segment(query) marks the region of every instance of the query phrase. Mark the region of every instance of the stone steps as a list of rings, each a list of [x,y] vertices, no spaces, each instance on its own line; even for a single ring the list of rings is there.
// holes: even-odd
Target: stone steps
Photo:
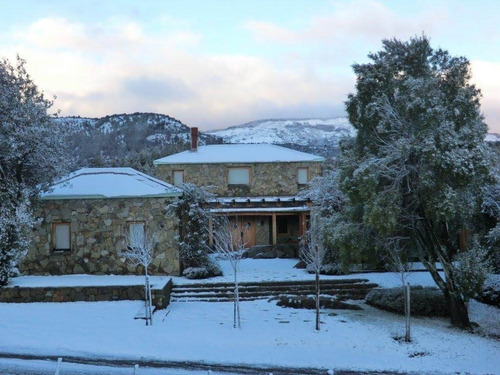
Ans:
[[[309,281],[258,282],[249,283],[249,282],[240,283],[239,289],[240,299],[244,301],[276,297],[283,294],[289,294],[301,296],[311,295],[315,294],[315,284],[313,279]],[[182,302],[212,302],[233,301],[234,284],[230,283],[208,283],[206,284],[193,284],[173,285],[171,295],[171,301]],[[377,287],[377,284],[370,283],[365,279],[339,279],[335,280],[320,280],[320,291],[322,295],[337,296],[341,299],[363,299],[372,288]]]

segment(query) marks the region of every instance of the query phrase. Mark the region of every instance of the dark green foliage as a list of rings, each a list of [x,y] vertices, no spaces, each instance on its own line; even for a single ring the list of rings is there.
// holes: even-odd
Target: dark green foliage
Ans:
[[[412,288],[410,293],[411,299],[410,307],[412,315],[433,317],[442,316],[449,316],[449,311],[443,293],[437,288],[425,288],[418,286]],[[365,298],[367,304],[385,310],[404,315],[404,292],[402,286],[401,288],[381,289],[374,289],[369,292]]]
[[[211,250],[208,245],[208,229],[209,213],[205,206],[207,201],[214,198],[214,195],[209,192],[203,187],[197,187],[191,183],[182,184],[183,196],[178,198],[169,207],[180,219],[180,231],[179,240],[181,268],[184,269],[192,267],[195,268],[206,268],[207,272],[213,269],[215,275],[216,266],[210,257]]]

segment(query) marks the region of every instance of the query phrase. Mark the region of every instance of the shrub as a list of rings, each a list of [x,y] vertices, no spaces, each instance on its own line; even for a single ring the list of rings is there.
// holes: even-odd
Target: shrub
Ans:
[[[278,306],[295,308],[314,309],[316,308],[316,302],[314,297],[310,296],[282,295],[279,295],[277,304]],[[345,302],[340,301],[334,297],[326,297],[322,296],[320,299],[320,308],[333,309],[363,310],[360,306],[356,305],[349,304]]]
[[[325,264],[321,266],[321,269],[320,274],[325,275],[342,275],[343,273],[340,265],[339,264],[335,264],[329,263],[331,264]],[[311,274],[314,274],[315,272],[312,264],[306,266],[306,271]]]
[[[439,289],[419,286],[411,287],[411,300],[410,304],[411,314],[419,316],[449,316],[448,308],[443,295]],[[366,303],[377,308],[401,314],[404,314],[404,295],[403,288],[399,288],[383,289],[373,289],[365,296]]]
[[[499,275],[490,275],[488,279],[485,281],[483,289],[481,294],[478,300],[483,303],[498,307],[500,308],[500,279]]]
[[[185,277],[189,279],[203,279],[223,275],[222,271],[220,267],[216,262],[210,261],[206,266],[198,267],[190,267],[185,269],[182,274]]]

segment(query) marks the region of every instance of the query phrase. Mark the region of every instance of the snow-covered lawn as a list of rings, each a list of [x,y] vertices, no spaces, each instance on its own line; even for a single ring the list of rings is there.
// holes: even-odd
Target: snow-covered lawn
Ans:
[[[173,302],[167,309],[156,313],[154,327],[145,327],[143,321],[132,320],[141,306],[141,302],[97,302],[10,304],[0,302],[0,352],[63,356],[89,356],[110,359],[114,358],[201,361],[212,363],[334,368],[339,369],[383,370],[429,372],[441,372],[500,373],[500,342],[492,338],[463,332],[450,326],[447,319],[414,318],[412,328],[413,342],[409,344],[397,342],[393,337],[402,335],[404,327],[403,317],[363,305],[364,311],[323,310],[321,332],[314,331],[314,311],[279,308],[275,302],[261,301],[241,302],[243,328],[239,331],[232,328],[232,303]],[[303,270],[293,268],[297,261],[280,259],[262,260],[245,259],[241,262],[240,281],[305,280],[314,278]],[[22,277],[13,279],[12,285],[27,286],[61,286],[140,285],[144,278],[131,276],[78,276]],[[500,336],[500,318],[499,309],[472,301],[470,305],[471,319],[480,324],[482,332]],[[365,278],[384,287],[400,286],[400,281],[395,273],[366,273],[350,275],[346,278]],[[232,281],[232,274],[228,262],[221,262],[225,276],[204,280],[189,280],[178,277],[173,278],[176,284]],[[435,286],[428,272],[415,272],[408,279],[414,285]],[[168,278],[156,277],[155,282],[159,285],[166,282]],[[342,278],[346,276],[324,276],[329,279]]]
[[[309,274],[303,269],[298,269],[294,268],[298,261],[297,259],[242,259],[238,272],[238,278],[240,282],[278,281],[293,280],[314,280],[314,274]],[[347,276],[321,276],[322,279],[349,279],[362,278],[367,279],[378,284],[382,287],[389,287],[400,286],[401,282],[397,273],[385,272],[387,273],[367,273],[351,274]],[[172,277],[174,284],[204,283],[227,282],[233,282],[233,271],[228,261],[219,261],[224,274],[223,276],[211,278],[203,280],[190,280],[183,277]],[[437,286],[428,272],[414,272],[409,277],[408,281],[413,285],[432,286]],[[414,266],[418,269],[418,265]]]
[[[173,302],[168,309],[155,313],[155,326],[146,327],[142,321],[132,320],[141,302],[127,302],[0,304],[0,352],[65,356],[75,355],[111,358],[136,358],[197,361],[228,363],[263,364],[292,367],[321,367],[325,368],[418,371],[439,371],[447,373],[462,371],[473,373],[500,373],[500,342],[451,328],[445,319],[414,318],[412,332],[414,341],[410,344],[400,343],[392,338],[402,334],[404,325],[402,317],[365,306],[363,311],[335,311],[325,310],[322,315],[322,332],[314,332],[314,312],[277,307],[275,302],[259,301],[241,303],[243,329],[232,329],[232,303]],[[498,325],[498,310],[491,307],[493,315],[489,323]],[[483,305],[473,304],[472,308],[484,315]]]

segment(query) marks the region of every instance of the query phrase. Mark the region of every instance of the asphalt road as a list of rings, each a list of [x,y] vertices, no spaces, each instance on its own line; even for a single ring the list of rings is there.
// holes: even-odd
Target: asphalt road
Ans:
[[[175,366],[163,367],[158,363],[152,365],[152,367],[148,367],[147,364],[142,364],[134,373],[134,366],[129,363],[114,363],[111,361],[105,364],[93,362],[89,363],[63,362],[60,367],[59,375],[271,375],[328,375],[332,373],[326,370],[314,369],[256,368],[235,365],[231,366],[226,365],[186,363],[177,363]],[[5,357],[0,357],[0,375],[55,375],[57,363],[54,359],[46,360],[37,359],[17,358],[13,356]],[[403,373],[385,372],[360,372],[347,370],[338,370],[333,373],[336,375],[379,375],[383,374],[392,375],[404,375]]]

